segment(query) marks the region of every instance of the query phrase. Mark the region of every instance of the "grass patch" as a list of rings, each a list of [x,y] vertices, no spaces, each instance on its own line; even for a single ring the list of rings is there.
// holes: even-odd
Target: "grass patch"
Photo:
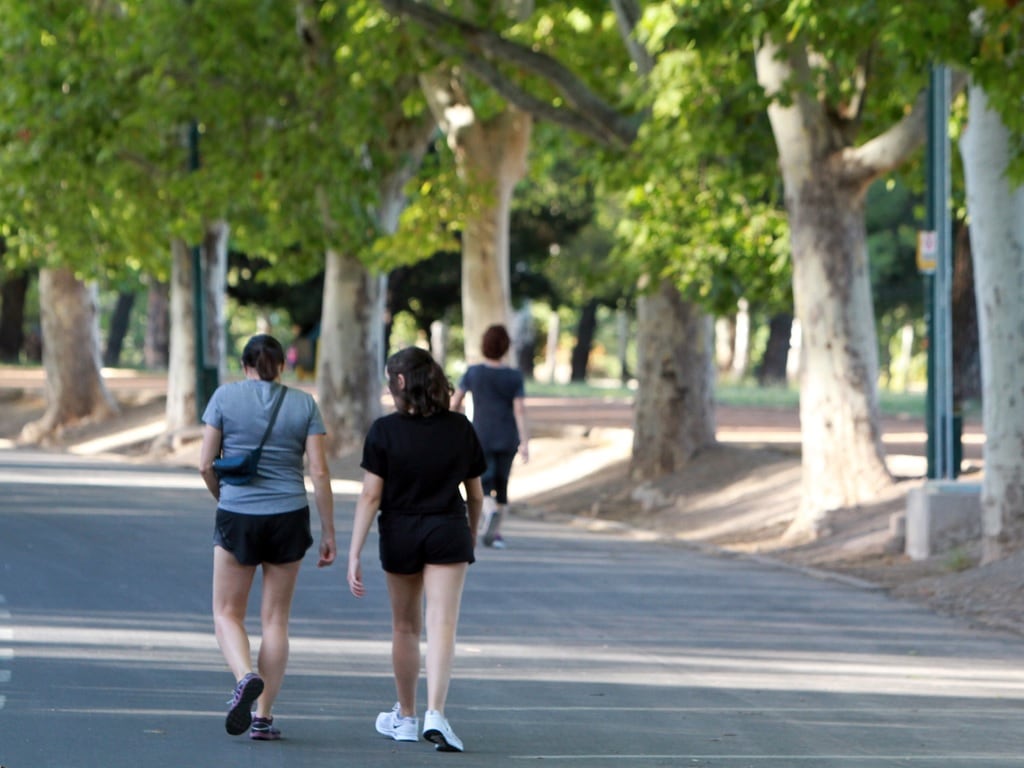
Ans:
[[[799,404],[799,392],[795,388],[779,386],[762,387],[752,383],[732,383],[718,382],[715,391],[715,401],[720,406],[767,408],[786,410],[798,409]],[[617,381],[603,381],[560,383],[532,381],[527,381],[527,392],[529,396],[597,398],[628,401],[636,397],[635,388],[623,386]],[[916,419],[925,419],[925,394],[882,391],[879,395],[881,413],[888,416]],[[964,410],[966,416],[977,411],[977,404],[969,404]]]

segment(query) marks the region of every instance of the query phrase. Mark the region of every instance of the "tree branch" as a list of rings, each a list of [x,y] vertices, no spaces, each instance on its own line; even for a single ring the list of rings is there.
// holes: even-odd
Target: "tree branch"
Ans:
[[[390,13],[413,21],[432,33],[450,33],[460,39],[458,45],[442,40],[440,35],[429,38],[429,43],[442,53],[459,57],[470,70],[517,107],[534,115],[579,132],[605,145],[627,147],[636,138],[636,127],[592,90],[578,77],[554,58],[504,38],[497,34],[460,19],[438,11],[416,0],[381,0],[382,6]],[[570,108],[559,107],[530,94],[499,71],[491,59],[498,60],[541,78],[558,92]]]
[[[843,155],[844,165],[852,178],[873,179],[899,166],[925,141],[929,94],[926,87],[918,95],[911,110],[906,116],[884,132],[861,145],[844,151]],[[967,77],[964,72],[954,71],[951,78],[951,96],[959,94],[966,87]]]
[[[612,0],[611,5],[613,6],[623,40],[631,58],[636,64],[641,75],[646,77],[653,71],[655,61],[646,48],[635,36],[636,26],[642,14],[638,3],[634,0]]]

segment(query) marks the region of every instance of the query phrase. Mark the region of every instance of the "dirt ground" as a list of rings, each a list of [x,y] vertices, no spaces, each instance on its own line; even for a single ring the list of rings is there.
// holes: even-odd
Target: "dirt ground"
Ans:
[[[556,520],[578,527],[580,532],[615,529],[640,538],[655,539],[735,556],[770,558],[811,572],[887,593],[978,624],[1024,634],[1024,553],[1014,554],[997,563],[980,567],[978,546],[970,545],[918,562],[902,553],[902,540],[892,521],[905,510],[907,492],[923,482],[920,476],[900,480],[872,504],[836,515],[816,542],[793,546],[782,537],[798,506],[800,475],[799,446],[792,433],[793,414],[773,415],[765,410],[722,408],[719,415],[719,444],[700,453],[686,470],[654,483],[638,485],[629,480],[628,465],[631,435],[610,406],[606,415],[599,404],[593,404],[588,419],[575,418],[567,404],[549,401],[531,410],[531,462],[513,467],[511,516]],[[195,467],[198,430],[180,437],[173,445],[157,438],[165,404],[161,389],[136,386],[110,387],[122,410],[111,420],[70,428],[46,449],[107,456],[115,460],[152,461]],[[36,386],[0,385],[0,448],[16,448],[22,427],[44,413],[45,401]],[[335,478],[359,480],[358,456],[346,456],[332,463]]]

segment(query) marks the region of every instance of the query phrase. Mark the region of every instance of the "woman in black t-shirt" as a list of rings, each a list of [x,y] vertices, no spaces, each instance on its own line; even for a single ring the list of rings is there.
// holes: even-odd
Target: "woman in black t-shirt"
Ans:
[[[427,351],[412,347],[397,352],[387,362],[388,383],[397,411],[373,422],[362,449],[363,488],[356,506],[349,556],[348,583],[356,598],[366,595],[359,558],[378,509],[380,560],[385,571],[392,612],[392,658],[398,702],[377,717],[377,732],[399,741],[418,741],[419,724],[415,699],[420,667],[420,637],[424,627],[424,597],[428,606],[426,632],[427,705],[422,735],[443,751],[462,751],[463,745],[452,730],[444,714],[454,654],[456,629],[464,582],[469,564],[474,562],[474,551],[483,498],[480,477],[487,465],[474,429],[464,415],[448,410],[453,387]]]

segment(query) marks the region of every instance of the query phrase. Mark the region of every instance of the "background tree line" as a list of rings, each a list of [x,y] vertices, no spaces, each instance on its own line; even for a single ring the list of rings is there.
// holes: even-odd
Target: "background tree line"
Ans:
[[[636,307],[637,380],[633,476],[638,482],[678,470],[714,438],[714,345],[709,315],[732,315],[741,302],[785,337],[790,315],[799,327],[804,489],[792,536],[815,536],[834,509],[856,506],[893,481],[886,467],[878,424],[879,348],[875,309],[898,300],[902,260],[884,257],[905,248],[920,184],[928,70],[937,61],[954,67],[955,127],[964,126],[964,175],[956,210],[969,225],[988,440],[985,529],[991,557],[1021,535],[1019,456],[1010,456],[1023,422],[1012,364],[1024,339],[1012,323],[1023,304],[1006,300],[1020,270],[1018,155],[1020,75],[1011,63],[1020,43],[1022,12],[1015,2],[796,3],[770,0],[454,3],[400,0],[338,4],[305,0],[292,7],[235,1],[13,4],[0,24],[4,72],[0,204],[7,280],[38,269],[40,322],[51,410],[25,437],[41,439],[65,421],[114,409],[96,365],[95,284],[133,278],[167,286],[170,434],[196,420],[195,347],[223,370],[226,358],[224,300],[233,251],[260,260],[259,281],[299,285],[322,276],[316,385],[335,451],[351,448],[378,412],[389,276],[408,280],[415,263],[459,253],[459,312],[469,361],[483,326],[512,320],[514,259],[547,257],[550,282],[587,316],[601,301]],[[971,208],[979,202],[1010,215],[989,219]],[[534,227],[513,227],[515,217],[530,210]],[[543,232],[544,210],[565,228]],[[194,332],[198,305],[212,321]],[[539,202],[516,199],[530,188]]]

